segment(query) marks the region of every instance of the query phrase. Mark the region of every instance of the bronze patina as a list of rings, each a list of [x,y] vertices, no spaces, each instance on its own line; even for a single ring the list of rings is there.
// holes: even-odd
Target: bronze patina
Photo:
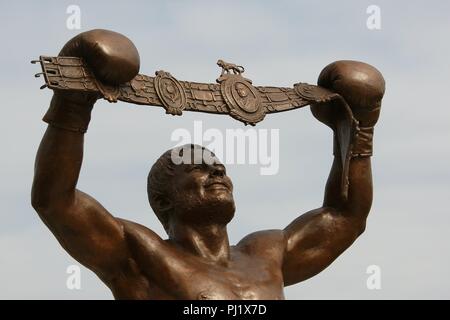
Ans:
[[[215,84],[180,81],[166,71],[157,71],[154,77],[139,74],[140,60],[137,49],[130,40],[121,34],[106,30],[92,30],[80,34],[67,42],[57,57],[41,56],[37,61],[41,64],[46,86],[55,92],[43,120],[49,124],[37,152],[31,203],[43,221],[70,255],[97,274],[117,299],[284,299],[283,287],[299,283],[321,272],[349,247],[364,230],[372,202],[371,162],[373,130],[378,119],[385,86],[381,73],[371,65],[355,61],[338,61],[330,64],[320,73],[317,86],[298,82],[291,88],[267,86],[253,86],[252,81],[243,77],[244,67],[220,60],[216,63],[223,69]],[[259,231],[245,237],[235,245],[228,244],[227,225],[234,216],[233,186],[224,166],[218,160],[211,163],[199,159],[190,163],[174,164],[170,156],[174,153],[190,152],[194,158],[199,154],[193,151],[202,146],[189,145],[166,151],[153,166],[148,176],[148,195],[150,204],[169,237],[165,240],[145,226],[115,216],[89,195],[76,188],[83,158],[83,144],[94,104],[101,97],[113,103],[118,100],[143,105],[162,106],[168,114],[179,115],[186,111],[226,114],[246,124],[254,125],[263,120],[266,114],[290,110],[309,105],[314,116],[334,131],[334,160],[326,186],[323,205],[299,216],[284,229]]]
[[[43,72],[36,74],[36,78],[43,74],[46,83],[41,88],[49,88],[55,90],[72,90],[100,93],[102,97],[111,102],[123,101],[142,105],[163,106],[168,114],[181,115],[183,110],[221,114],[228,114],[245,124],[254,125],[258,122],[262,121],[267,113],[281,112],[303,107],[314,102],[324,102],[339,99],[339,95],[321,87],[302,83],[295,84],[293,88],[288,88],[269,86],[260,86],[254,87],[251,80],[243,77],[244,67],[220,60],[216,63],[222,68],[221,76],[216,80],[217,84],[179,81],[168,72],[162,70],[155,72],[156,77],[138,74],[131,81],[115,86],[105,84],[94,76],[88,65],[80,57],[55,57],[41,56],[32,63],[40,63]]]

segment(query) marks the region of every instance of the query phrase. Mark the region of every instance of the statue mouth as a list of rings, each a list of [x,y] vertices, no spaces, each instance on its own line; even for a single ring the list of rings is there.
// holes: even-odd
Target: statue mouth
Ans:
[[[231,192],[231,187],[228,183],[221,181],[214,181],[210,183],[208,183],[205,187],[206,189],[215,190],[226,190],[230,192]]]

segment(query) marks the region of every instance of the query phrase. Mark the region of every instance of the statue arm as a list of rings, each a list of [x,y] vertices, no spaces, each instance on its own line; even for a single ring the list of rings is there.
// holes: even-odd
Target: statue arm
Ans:
[[[291,285],[307,279],[319,273],[329,265],[344,251],[349,247],[364,230],[367,216],[370,210],[372,199],[372,184],[370,162],[370,158],[356,158],[351,160],[349,171],[349,196],[347,201],[339,201],[338,193],[340,182],[340,168],[339,161],[334,160],[326,187],[324,203],[322,207],[303,214],[286,227],[284,231],[285,241],[285,251],[283,265],[283,273],[285,285]]]
[[[118,265],[120,261],[125,259],[128,255],[123,228],[120,222],[116,219],[92,197],[76,189],[77,182],[83,157],[83,146],[84,134],[59,128],[49,125],[42,140],[36,156],[34,180],[32,190],[32,204],[41,218],[67,252],[82,264],[103,275],[113,272],[112,268]]]
[[[65,249],[78,261],[98,273],[103,278],[116,272],[129,256],[123,225],[120,220],[115,218],[92,197],[76,189],[77,182],[82,164],[84,136],[91,118],[91,111],[98,97],[97,93],[64,91],[55,91],[49,108],[43,120],[49,124],[41,143],[36,157],[34,178],[32,190],[32,204],[39,215]],[[59,55],[81,57],[91,67],[98,81],[115,85],[121,84],[133,78],[139,72],[139,55],[132,42],[123,35],[110,31],[99,29],[81,33],[66,43]]]
[[[361,130],[360,135],[356,137],[353,153],[355,156],[350,160],[349,169],[349,186],[347,198],[342,197],[341,186],[342,165],[338,154],[335,157],[326,186],[324,200],[322,207],[303,214],[286,227],[284,231],[284,244],[283,273],[285,285],[291,285],[309,278],[320,272],[333,262],[340,254],[348,248],[365,229],[366,221],[372,202],[372,179],[370,158],[372,150],[372,138],[373,128],[379,116],[381,101],[384,91],[384,79],[378,71],[370,65],[353,61],[340,61],[329,65],[324,69],[319,77],[319,85],[330,89],[342,95],[350,106]],[[321,104],[312,107],[312,111],[315,117],[333,128],[333,107],[325,104]]]

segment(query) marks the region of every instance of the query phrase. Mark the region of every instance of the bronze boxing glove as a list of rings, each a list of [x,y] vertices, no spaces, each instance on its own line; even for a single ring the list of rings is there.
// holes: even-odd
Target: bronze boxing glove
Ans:
[[[341,95],[348,104],[352,111],[354,116],[359,123],[357,136],[354,142],[352,150],[353,156],[370,156],[372,153],[372,145],[373,129],[379,117],[381,103],[385,90],[385,82],[380,72],[375,68],[363,62],[351,61],[338,61],[330,64],[323,69],[318,78],[318,85],[326,88]],[[311,111],[316,118],[334,129],[334,120],[336,117],[335,113],[340,111],[325,104],[316,104],[311,106]]]
[[[88,64],[98,81],[108,85],[117,85],[128,81],[134,78],[139,72],[140,60],[138,52],[133,43],[126,37],[116,32],[100,29],[96,29],[79,34],[67,42],[59,53],[59,56],[66,56],[81,57]],[[43,119],[46,122],[56,127],[78,132],[86,132],[90,119],[91,111],[94,104],[100,96],[96,93],[76,92],[74,91],[62,90],[60,91],[55,91],[49,108]]]

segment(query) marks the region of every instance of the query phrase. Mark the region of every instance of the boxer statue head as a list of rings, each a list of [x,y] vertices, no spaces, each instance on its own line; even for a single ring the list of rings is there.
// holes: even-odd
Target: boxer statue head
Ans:
[[[226,174],[226,170],[223,164],[214,155],[211,151],[199,145],[188,144],[183,146],[171,149],[162,154],[152,167],[148,176],[147,192],[150,204],[156,215],[163,225],[170,238],[174,237],[175,226],[192,226],[197,228],[203,226],[218,225],[223,226],[229,223],[234,216],[235,206],[233,195],[233,186],[231,180]]]

